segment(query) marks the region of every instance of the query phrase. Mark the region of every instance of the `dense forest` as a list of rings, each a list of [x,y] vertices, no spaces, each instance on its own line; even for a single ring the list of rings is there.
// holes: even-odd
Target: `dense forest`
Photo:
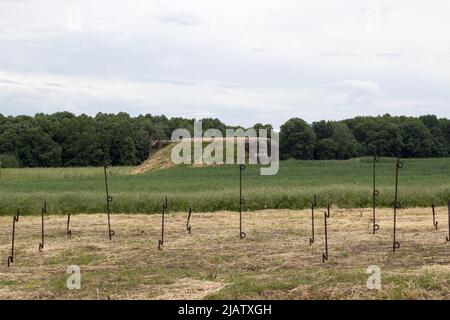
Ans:
[[[135,165],[147,158],[151,140],[170,139],[172,131],[178,128],[187,128],[192,132],[194,119],[170,118],[163,116],[143,115],[132,117],[126,113],[112,114],[99,113],[94,117],[83,115],[77,116],[68,112],[62,112],[49,115],[37,113],[34,117],[28,116],[0,116],[0,166],[5,167],[46,167],[69,166],[99,166],[106,163],[114,165]],[[423,157],[445,157],[450,155],[450,120],[428,115],[417,118],[385,115],[376,117],[360,117],[339,121],[320,121],[310,124],[299,118],[290,119],[280,127],[280,155],[282,159],[344,159],[372,155],[375,147],[381,156]],[[216,128],[224,132],[228,128],[238,128],[229,126],[216,119],[203,119],[203,129]],[[255,124],[254,129],[271,128],[271,125]]]

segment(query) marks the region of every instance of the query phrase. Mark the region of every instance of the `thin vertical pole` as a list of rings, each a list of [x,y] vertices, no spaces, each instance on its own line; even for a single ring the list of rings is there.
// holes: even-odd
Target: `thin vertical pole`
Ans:
[[[17,221],[18,223],[19,219],[19,210],[18,208],[17,213],[13,218],[12,238],[11,254],[8,258],[7,265],[9,269],[10,265],[10,264],[14,262],[14,254],[15,236],[15,226]]]
[[[162,246],[164,245],[164,234],[165,216],[165,212],[168,206],[168,201],[167,196],[166,196],[162,206],[161,225],[161,238],[158,242],[158,250],[162,250]]]
[[[433,226],[434,226],[437,231],[438,229],[438,221],[436,221],[436,219],[435,206],[433,202],[432,206],[432,210]]]
[[[399,170],[404,167],[403,166],[403,162],[400,161],[400,157],[397,158],[396,171],[395,194],[394,205],[394,220],[393,241],[393,252],[395,253],[396,249],[400,249],[400,243],[397,241],[396,236],[397,210],[401,208],[401,204],[398,200],[398,194],[399,174]]]
[[[44,206],[41,211],[41,243],[39,245],[39,251],[42,251],[44,248],[44,214],[47,213],[47,204],[45,200],[44,202]]]
[[[70,228],[70,222],[71,214],[69,213],[67,218],[67,222],[66,233],[70,238],[72,234],[72,232]]]
[[[446,241],[450,241],[450,201],[448,201],[448,222],[449,234],[446,238]]]
[[[312,230],[312,234],[309,240],[310,245],[312,245],[314,243],[315,239],[315,229],[314,218],[315,208],[317,204],[317,198],[315,194],[311,203],[311,216]]]
[[[108,232],[109,240],[112,240],[112,236],[116,235],[115,234],[115,231],[111,229],[111,221],[110,217],[111,211],[110,205],[113,201],[113,199],[111,195],[110,197],[109,190],[107,174],[107,167],[105,164],[104,169],[104,174],[105,184],[106,196],[107,216],[108,228]]]
[[[159,241],[158,242],[158,250],[162,250],[162,247],[164,243],[164,229],[165,211],[165,207],[166,206],[162,205],[161,226],[161,237]]]
[[[373,215],[373,232],[374,236],[377,230],[379,230],[379,226],[376,222],[376,199],[378,195],[379,197],[379,192],[376,187],[376,162],[380,160],[379,159],[375,148],[374,152],[373,165],[373,195],[372,199]]]
[[[189,208],[188,212],[188,216],[186,226],[186,230],[187,230],[190,235],[191,233],[191,229],[190,220],[192,212],[192,208]]]
[[[239,168],[239,172],[240,192],[240,214],[239,225],[240,231],[239,236],[240,234],[240,239],[244,239],[246,237],[246,233],[244,231],[243,233],[242,224],[242,216],[243,208],[245,204],[245,199],[243,198],[242,185],[242,180],[243,170],[244,172],[246,168],[245,165],[241,164]]]
[[[324,214],[324,225],[325,249],[325,254],[322,255],[322,260],[324,264],[327,260],[328,262],[328,233],[327,224],[327,220],[330,216],[330,213],[329,208],[328,206],[328,211],[325,211]]]

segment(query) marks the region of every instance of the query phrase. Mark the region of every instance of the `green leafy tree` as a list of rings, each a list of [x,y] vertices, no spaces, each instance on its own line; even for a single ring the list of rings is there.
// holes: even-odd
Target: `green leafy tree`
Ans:
[[[67,118],[63,119],[57,136],[62,136],[60,143],[62,148],[62,162],[63,166],[98,166],[102,164],[101,158],[103,154],[101,149],[99,136],[97,136],[95,123],[92,118],[85,115],[78,116],[80,117]]]
[[[369,117],[365,118],[357,118],[353,123],[354,126],[353,133],[356,139],[361,146],[363,155],[372,155],[375,149],[380,156],[396,157],[401,152],[403,143],[402,138],[401,131],[398,124],[387,117]]]
[[[333,129],[332,122],[323,120],[321,121],[315,122],[311,125],[316,135],[318,141],[319,140],[325,139],[331,137],[333,133]]]
[[[331,138],[335,144],[336,148],[335,159],[342,160],[347,159],[358,156],[360,149],[360,145],[356,140],[352,132],[349,128],[346,123],[340,122],[335,122],[331,124],[332,129],[332,133]]]
[[[401,155],[404,157],[431,157],[433,152],[433,140],[429,129],[418,119],[408,119],[401,124],[400,127],[403,142],[402,146]]]
[[[203,131],[205,131],[209,129],[217,129],[221,131],[223,136],[225,136],[227,126],[222,122],[218,119],[209,118],[206,118],[202,119],[202,127]]]
[[[434,115],[426,115],[419,118],[422,122],[429,130],[431,134],[431,137],[433,141],[432,146],[432,157],[444,157],[449,155],[449,151],[448,147],[442,126],[443,121],[439,119]]]
[[[316,140],[315,134],[312,128],[303,120],[299,118],[294,118],[289,120],[280,127],[280,159],[288,159],[290,158],[306,160],[313,159]]]
[[[0,168],[17,168],[21,167],[21,165],[20,161],[17,157],[16,155],[8,154],[0,154]]]
[[[331,159],[335,159],[338,149],[338,147],[336,143],[333,139],[329,138],[326,138],[319,141],[318,140],[315,150],[315,159],[324,160]]]

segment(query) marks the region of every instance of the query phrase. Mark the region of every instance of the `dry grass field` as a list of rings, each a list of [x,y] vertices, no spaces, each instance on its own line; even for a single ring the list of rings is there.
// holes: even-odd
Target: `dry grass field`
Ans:
[[[333,209],[329,221],[329,261],[322,264],[323,242],[323,211],[316,210],[316,242],[309,247],[311,211],[270,210],[244,213],[243,225],[248,238],[239,240],[239,214],[234,212],[192,213],[192,235],[186,233],[186,213],[174,213],[166,215],[166,236],[163,251],[157,251],[161,217],[157,215],[112,215],[112,226],[116,233],[112,241],[108,240],[106,214],[75,215],[71,217],[72,238],[66,236],[66,217],[61,215],[48,216],[45,220],[46,235],[43,253],[38,250],[40,239],[40,216],[21,216],[16,226],[16,249],[14,262],[8,270],[6,261],[10,251],[12,217],[0,217],[0,299],[450,299],[450,242],[446,242],[447,228],[447,208],[438,208],[439,230],[434,230],[430,209],[407,209],[398,211],[398,239],[402,246],[396,253],[392,253],[392,210],[378,210],[378,222],[381,227],[376,236],[371,234],[371,209]],[[65,272],[69,265],[78,265],[81,269],[81,290],[70,290],[65,286],[69,275]],[[369,290],[366,286],[368,275],[366,270],[371,264],[381,267],[381,290]]]

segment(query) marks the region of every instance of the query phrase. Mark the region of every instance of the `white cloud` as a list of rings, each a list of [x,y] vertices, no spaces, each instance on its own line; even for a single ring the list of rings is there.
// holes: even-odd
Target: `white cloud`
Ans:
[[[164,23],[172,24],[176,24],[184,26],[189,26],[196,25],[200,24],[200,21],[195,15],[190,12],[186,10],[181,10],[175,11],[171,10],[171,11],[161,13],[159,16],[159,20]]]
[[[347,102],[352,105],[354,104],[364,106],[364,105],[368,106],[379,100],[385,96],[380,87],[379,84],[373,81],[349,80],[345,80],[343,83],[344,87],[349,89],[349,96]]]
[[[344,79],[343,84],[351,88],[355,89],[359,91],[366,92],[370,94],[375,96],[379,96],[383,95],[383,94],[380,88],[379,84],[373,81],[350,80],[345,80]]]
[[[427,112],[449,117],[450,84],[450,2],[439,0],[431,2],[374,0],[366,2],[351,0],[336,1],[332,0],[303,1],[289,0],[266,2],[255,0],[240,1],[236,0],[222,1],[192,0],[187,3],[181,0],[158,1],[154,0],[80,1],[37,0],[33,1],[0,1],[0,113],[12,114],[44,112],[67,109],[90,113],[126,110],[133,114],[150,112],[178,116],[204,115],[215,116],[231,123],[249,125],[258,122],[272,122],[276,127],[291,117],[298,116],[309,120],[346,118],[356,115],[400,112],[415,115]]]

